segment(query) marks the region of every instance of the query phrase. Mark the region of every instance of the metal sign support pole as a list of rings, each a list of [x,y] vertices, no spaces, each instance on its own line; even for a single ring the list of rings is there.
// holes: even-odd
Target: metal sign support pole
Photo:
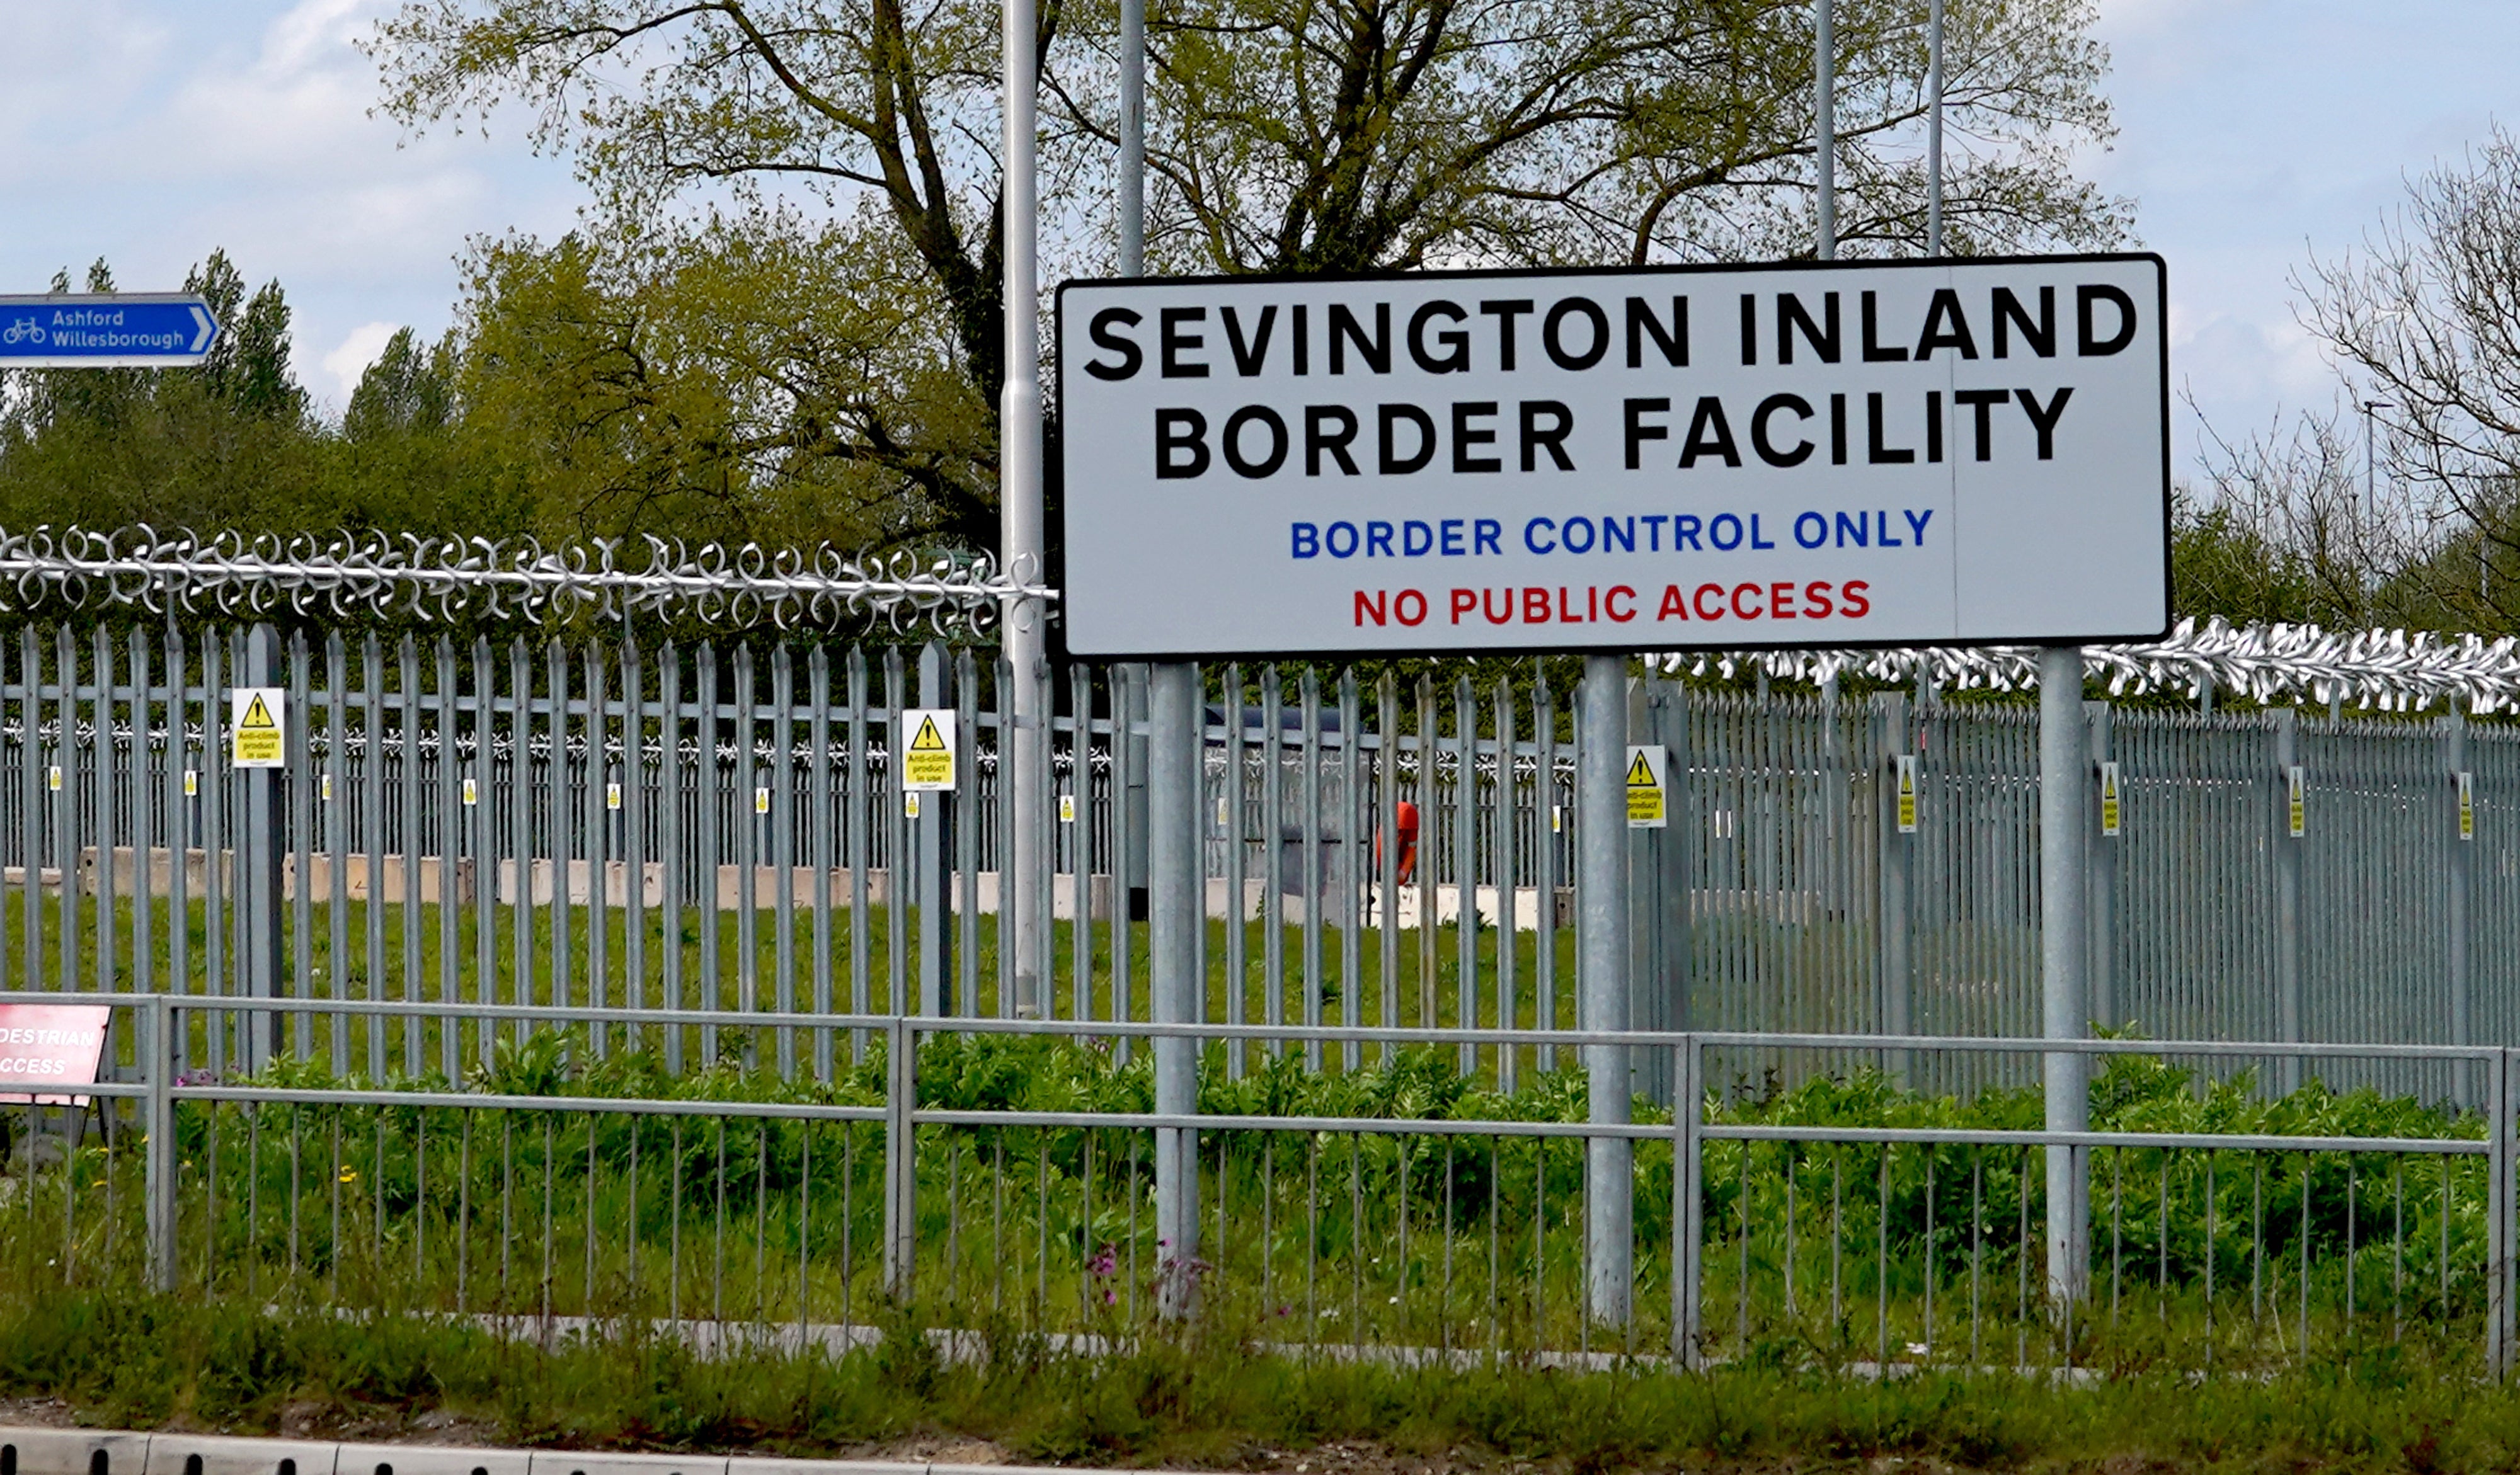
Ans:
[[[1167,662],[1152,667],[1149,720],[1149,1000],[1151,1019],[1159,1025],[1200,1022],[1200,993],[1194,931],[1203,925],[1199,855],[1198,772],[1201,739],[1200,682],[1195,664]],[[1198,1201],[1196,1132],[1160,1128],[1155,1132],[1156,1220],[1160,1308],[1167,1317],[1187,1314],[1194,1287],[1180,1270],[1195,1256]],[[1197,1040],[1167,1035],[1154,1040],[1156,1111],[1163,1114],[1188,1114],[1197,1110]]]
[[[1204,923],[1204,868],[1201,855],[1202,683],[1195,663],[1158,662],[1149,667],[1148,739],[1146,748],[1150,1016],[1156,1023],[1194,1024],[1204,1015],[1198,942]],[[1196,1133],[1163,1128],[1154,1135],[1160,1310],[1167,1318],[1188,1315],[1196,1286],[1183,1271],[1196,1256],[1198,1187]],[[1118,268],[1126,278],[1144,275],[1145,0],[1122,0],[1120,22],[1120,156],[1118,189]],[[1188,1115],[1197,1109],[1198,1041],[1185,1036],[1153,1041],[1157,1112]],[[1125,903],[1114,911],[1124,937],[1128,926]]]
[[[2049,1039],[2081,1039],[2088,1031],[2087,843],[2084,835],[2089,779],[2080,648],[2048,647],[2040,653],[2041,874],[2044,1035]],[[2082,1299],[2085,1285],[2087,1148],[2049,1147],[2046,1149],[2048,1288],[2051,1301],[2061,1310]],[[2087,1131],[2089,1111],[2088,1055],[2052,1051],[2043,1057],[2048,1130]]]
[[[1614,654],[1586,656],[1579,716],[1578,825],[1578,955],[1582,1010],[1579,1027],[1589,1032],[1630,1029],[1630,921],[1625,773],[1628,718],[1627,660]],[[1626,1138],[1588,1139],[1588,1312],[1598,1324],[1623,1325],[1628,1319],[1632,1275],[1633,1145]],[[1583,1048],[1589,1082],[1589,1121],[1595,1125],[1626,1125],[1631,1119],[1632,1089],[1626,1046],[1593,1045]]]

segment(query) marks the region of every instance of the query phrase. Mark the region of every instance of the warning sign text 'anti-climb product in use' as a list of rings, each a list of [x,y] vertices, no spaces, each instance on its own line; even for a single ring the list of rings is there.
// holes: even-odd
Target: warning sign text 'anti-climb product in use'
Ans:
[[[959,745],[957,715],[952,709],[904,709],[900,723],[902,787],[907,792],[950,792],[957,787],[957,761]]]
[[[286,766],[286,691],[275,687],[246,687],[233,690],[231,719],[232,766],[241,769],[277,769]]]

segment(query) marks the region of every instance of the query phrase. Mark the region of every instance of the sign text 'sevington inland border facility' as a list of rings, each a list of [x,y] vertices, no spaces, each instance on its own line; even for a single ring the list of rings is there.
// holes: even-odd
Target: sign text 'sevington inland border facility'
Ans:
[[[1058,297],[1068,646],[1092,656],[1999,643],[2053,644],[2156,638],[2168,625],[2168,422],[2164,263],[2149,253],[1955,261],[1415,275],[1370,279],[1180,279],[1067,283]]]

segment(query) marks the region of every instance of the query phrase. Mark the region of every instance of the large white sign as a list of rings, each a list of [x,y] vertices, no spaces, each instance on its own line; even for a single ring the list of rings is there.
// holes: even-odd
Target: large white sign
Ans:
[[[1068,283],[1058,298],[1068,646],[1092,655],[2059,642],[2153,638],[2168,626],[2168,424],[2164,265],[2156,255],[2132,254],[1964,261],[1281,280],[1220,279]]]

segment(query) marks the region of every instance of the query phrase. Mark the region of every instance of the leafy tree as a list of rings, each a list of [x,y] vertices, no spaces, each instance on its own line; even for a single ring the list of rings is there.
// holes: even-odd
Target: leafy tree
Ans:
[[[2510,630],[2520,621],[2520,139],[2498,126],[2461,161],[2436,167],[2411,182],[2405,206],[2376,225],[2360,248],[2312,265],[2303,279],[2305,323],[2343,366],[2356,399],[2385,402],[2379,450],[2390,482],[2403,490],[2392,578],[2466,629]]]
[[[215,530],[308,532],[382,528],[428,531],[514,530],[534,525],[518,477],[461,425],[452,394],[452,348],[443,342],[423,361],[407,333],[363,382],[347,426],[338,432],[315,421],[290,369],[290,308],[276,280],[248,294],[244,278],[224,252],[214,252],[185,279],[207,298],[226,329],[202,367],[176,370],[71,370],[12,373],[0,386],[0,525],[116,527],[136,522]],[[100,261],[85,274],[88,291],[111,291],[113,274]]]
[[[574,246],[505,241],[484,251],[472,307],[489,343],[509,302],[547,270],[574,283],[588,313],[550,324],[553,339],[502,361],[583,378],[507,380],[509,412],[570,475],[591,523],[619,527],[706,500],[747,527],[792,496],[907,538],[994,543],[995,409],[1003,378],[997,7],[953,0],[921,10],[874,0],[413,0],[372,35],[388,112],[411,127],[476,118],[516,101],[534,110],[538,146],[572,155],[596,201]],[[1798,0],[1190,0],[1156,10],[1150,121],[1152,253],[1167,264],[1240,271],[1694,258],[1809,252],[1813,184],[1808,7]],[[2119,240],[2125,208],[2072,176],[2066,151],[2110,131],[2084,0],[1953,0],[1954,241],[1960,249]],[[1854,252],[1912,250],[1923,230],[1923,179],[1915,146],[1923,45],[1919,0],[1842,0],[1842,235]],[[1049,258],[1067,271],[1106,264],[1115,11],[1107,0],[1049,0],[1039,12]],[[878,293],[816,303],[812,332],[785,332],[756,267],[773,259],[804,267],[804,281]],[[704,200],[712,212],[692,223],[673,206]]]
[[[454,419],[454,344],[451,335],[424,352],[413,331],[406,326],[392,335],[379,359],[365,370],[346,407],[341,432],[352,441],[366,441],[396,433],[443,431]]]

